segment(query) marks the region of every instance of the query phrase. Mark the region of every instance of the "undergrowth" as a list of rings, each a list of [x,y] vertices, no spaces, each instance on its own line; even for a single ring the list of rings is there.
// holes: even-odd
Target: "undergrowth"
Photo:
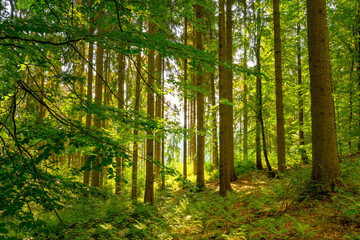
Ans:
[[[130,200],[126,191],[119,197],[106,192],[95,197],[81,197],[74,201],[70,202],[58,212],[61,222],[55,214],[36,209],[35,217],[38,224],[37,228],[27,231],[11,231],[7,235],[7,239],[360,239],[360,232],[359,161],[348,161],[342,163],[342,175],[347,187],[336,190],[329,198],[323,200],[306,198],[298,203],[297,198],[304,189],[310,176],[310,166],[294,166],[278,179],[269,179],[264,172],[260,171],[247,172],[239,177],[237,181],[232,184],[233,191],[229,192],[227,197],[220,197],[218,193],[218,183],[209,179],[206,190],[202,192],[197,192],[192,190],[194,186],[189,182],[189,186],[174,189],[168,186],[163,190],[158,190],[154,205],[145,204]],[[0,223],[0,239],[6,238],[1,233],[3,227]]]

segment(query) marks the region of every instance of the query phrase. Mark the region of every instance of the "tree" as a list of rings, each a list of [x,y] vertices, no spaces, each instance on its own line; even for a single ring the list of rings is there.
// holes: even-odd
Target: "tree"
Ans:
[[[301,161],[307,165],[308,161],[304,147],[305,142],[304,137],[304,109],[302,85],[302,64],[301,57],[302,59],[301,50],[301,40],[300,35],[301,27],[300,22],[298,19],[297,26],[297,37],[299,38],[298,42],[297,53],[297,66],[298,84],[299,88],[298,95],[299,101],[298,99],[299,110],[299,114],[298,112],[299,118],[299,149],[301,157]]]
[[[261,77],[260,79],[261,65],[260,53],[261,47],[261,30],[262,32],[261,23],[261,17],[260,19],[261,8],[259,7],[257,8],[256,21],[256,29],[255,44],[254,48],[256,61],[256,68],[257,72],[256,79],[256,127],[255,125],[256,131],[255,141],[256,143],[256,165],[258,170],[263,170],[262,162],[261,157],[261,139],[260,135],[261,125],[262,101],[261,86]],[[253,10],[255,15],[255,3],[253,5]],[[259,1],[256,1],[257,5]]]
[[[161,96],[161,92],[160,94],[162,83],[162,57],[160,53],[158,53],[156,61],[156,85],[155,87],[157,91],[156,97],[155,108],[155,116],[158,122],[161,118],[161,105],[162,101]],[[160,172],[160,168],[159,164],[161,160],[161,143],[160,139],[161,137],[161,133],[156,131],[155,136],[155,140],[156,138],[155,145],[155,157],[154,159],[157,164],[155,166],[155,178],[158,179]]]
[[[187,96],[187,77],[188,73],[187,71],[188,67],[187,64],[187,59],[185,56],[184,63],[184,95],[184,131],[183,150],[183,173],[185,180],[187,177]],[[184,45],[187,46],[188,36],[188,20],[186,16],[184,22]]]
[[[285,162],[285,131],[284,127],[283,104],[282,78],[281,53],[281,44],[280,23],[280,19],[279,0],[273,0],[273,12],[274,34],[274,40],[275,62],[275,74],[276,96],[276,107],[277,129],[277,139],[278,161],[278,170],[283,173],[286,167]]]
[[[90,104],[92,99],[93,81],[93,43],[89,42],[88,57],[88,65],[87,86],[87,100]],[[90,176],[89,171],[85,168],[83,176],[83,183],[89,185]],[[91,125],[91,113],[87,113],[86,116],[86,127],[90,127]],[[94,33],[94,29],[93,25],[89,25],[89,34],[93,34]],[[87,164],[88,155],[85,156],[84,166],[88,165]],[[94,16],[90,16],[90,23],[94,23]],[[90,6],[92,5],[91,3]]]
[[[247,82],[247,74],[243,72],[243,82],[244,80],[243,89],[243,98],[244,106],[243,125],[243,129],[244,133],[243,140],[243,157],[244,161],[248,161],[248,86],[246,80]],[[247,69],[248,53],[248,47],[247,26],[247,4],[246,0],[243,0],[243,31],[244,45],[243,43],[244,55],[243,64],[245,69]],[[261,154],[260,157],[260,162],[259,162],[261,165]],[[262,166],[258,166],[258,168],[262,168]]]
[[[226,5],[226,61],[230,68],[226,73],[227,80],[225,86],[225,97],[229,103],[225,107],[226,117],[224,124],[227,124],[229,129],[227,131],[226,138],[228,154],[229,168],[230,181],[235,181],[237,178],[235,171],[234,154],[234,146],[233,139],[234,135],[233,126],[234,122],[233,111],[233,65],[233,43],[232,28],[233,24],[232,13],[232,0],[227,0]]]
[[[138,156],[139,152],[138,148],[138,142],[136,139],[133,143],[133,156],[132,177],[132,192],[131,199],[136,200],[138,195],[137,186],[138,165]],[[135,102],[135,112],[138,113],[140,108],[140,99],[141,85],[140,80],[141,76],[141,72],[142,61],[141,54],[140,52],[137,56],[136,65],[136,71],[137,69],[136,77],[136,81]],[[134,137],[138,136],[138,130],[136,127],[134,130]]]
[[[335,130],[335,116],[334,103],[332,93],[332,78],[330,65],[329,44],[327,21],[327,15],[326,0],[307,0],[308,46],[309,61],[310,77],[311,108],[312,124],[312,154],[313,158],[311,179],[315,182],[324,184],[332,188],[339,183],[340,173],[340,169],[337,150],[337,146]]]
[[[103,96],[102,91],[103,91],[102,87],[103,75],[103,66],[104,50],[103,48],[99,43],[97,47],[96,58],[96,71],[95,92],[95,103],[99,105],[100,107],[102,100]],[[100,185],[100,180],[101,160],[99,156],[98,156],[93,164],[94,164],[94,168],[92,170],[92,180],[91,185],[94,186],[99,187]],[[100,33],[104,32],[103,31],[102,27],[100,27],[100,23],[104,12],[100,12],[98,18],[98,22],[97,22],[99,34]],[[95,115],[94,122],[94,126],[97,128],[101,128],[101,120],[99,117]]]
[[[219,106],[219,111],[220,123],[219,125],[220,131],[219,135],[220,139],[220,162],[219,167],[220,189],[220,195],[225,196],[227,191],[231,189],[230,182],[230,158],[231,156],[229,151],[233,144],[229,138],[231,134],[231,128],[229,125],[231,124],[230,113],[230,106],[228,88],[227,88],[229,84],[225,67],[224,66],[226,58],[226,43],[225,28],[226,30],[225,21],[225,0],[220,0],[219,3],[219,58],[220,62],[219,67],[219,97],[220,101]]]
[[[203,76],[202,68],[200,63],[198,63],[197,66],[196,82],[197,90],[196,96],[197,124],[197,182],[197,186],[199,190],[203,190],[205,188],[204,169],[204,147],[205,143],[204,138],[204,97],[202,92]],[[195,49],[202,51],[203,49],[202,34],[200,29],[196,29],[195,34]],[[196,15],[196,19],[201,21],[202,17],[202,7],[198,3],[194,7]]]
[[[125,62],[124,55],[125,54],[121,53],[118,56],[118,97],[118,109],[120,110],[124,110],[125,95],[124,94],[125,74]],[[123,158],[121,157],[117,157],[116,160],[116,179],[117,177],[115,184],[115,194],[120,195],[121,191],[121,187],[123,179],[123,166],[122,168],[123,162]],[[125,146],[121,146],[122,149]],[[121,117],[121,115],[118,116]]]
[[[154,184],[153,159],[154,155],[153,142],[153,131],[150,129],[147,130],[146,155],[146,176],[144,202],[147,203],[154,203]],[[155,63],[154,54],[154,50],[150,48],[148,58],[148,81],[147,104],[147,112],[149,120],[154,120],[154,91],[153,93],[154,85]],[[151,37],[154,33],[155,23],[154,23],[150,19],[148,32]]]

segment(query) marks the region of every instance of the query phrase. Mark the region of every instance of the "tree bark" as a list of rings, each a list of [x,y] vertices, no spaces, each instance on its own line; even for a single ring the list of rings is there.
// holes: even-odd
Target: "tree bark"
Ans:
[[[243,85],[244,91],[243,100],[244,104],[243,123],[243,129],[244,133],[243,138],[243,157],[244,161],[248,161],[248,104],[247,100],[248,96],[248,87],[246,82],[247,78],[247,74],[245,72],[243,75],[243,80],[244,84]],[[247,69],[247,60],[248,62],[247,55],[247,40],[248,42],[247,35],[247,5],[246,0],[244,0],[243,3],[243,11],[244,15],[243,22],[243,28],[244,44],[243,49],[244,47],[244,61],[243,59],[244,64],[244,68]]]
[[[303,102],[302,81],[302,72],[301,51],[301,41],[299,40],[297,51],[297,64],[298,70],[297,68],[298,74],[298,80],[299,92],[298,91],[299,104],[299,149],[301,157],[301,162],[305,164],[309,163],[308,162],[307,156],[304,147],[305,143],[304,136],[304,109]],[[300,40],[300,32],[301,28],[300,23],[298,20],[297,27],[297,36]]]
[[[96,71],[95,92],[95,101],[100,107],[103,96],[102,91],[103,64],[104,52],[103,48],[99,43],[97,47],[96,58]],[[92,186],[100,187],[100,172],[99,170],[102,168],[98,165],[101,165],[101,158],[97,157],[94,163],[92,171]],[[95,116],[94,121],[94,126],[97,128],[101,128],[101,120],[99,117]],[[102,33],[103,30],[99,26],[98,29],[99,33]],[[98,19],[101,20],[102,16],[102,11],[99,15]]]
[[[220,196],[226,196],[227,191],[231,189],[230,182],[230,153],[229,144],[232,145],[228,138],[231,131],[229,120],[230,115],[229,106],[228,102],[221,102],[225,100],[231,101],[228,99],[229,97],[227,90],[228,80],[225,67],[224,66],[226,58],[226,47],[225,24],[225,0],[220,0],[219,3],[219,61],[220,59],[219,68],[219,98],[220,100],[219,105],[220,131],[219,135],[220,139],[220,163],[219,167],[220,187]]]
[[[131,199],[136,200],[138,196],[137,186],[137,182],[138,162],[138,143],[136,139],[133,143],[133,155],[132,176],[132,190]],[[140,100],[141,84],[140,80],[141,76],[141,67],[142,63],[141,54],[140,52],[137,56],[136,65],[137,70],[136,79],[136,83],[135,104],[135,112],[138,113],[140,108]],[[135,139],[138,134],[138,131],[135,127],[134,132]]]
[[[153,132],[150,128],[147,132],[146,156],[146,177],[144,201],[146,203],[152,203],[153,205],[154,199],[154,175],[153,171],[154,167],[153,166],[154,152],[153,147],[154,149],[153,138]],[[149,120],[154,120],[154,93],[152,89],[154,88],[154,75],[155,69],[154,50],[150,48],[148,58],[148,82],[147,105],[147,113]],[[149,35],[153,35],[154,33],[155,24],[153,22],[149,22]]]
[[[237,178],[235,171],[234,155],[233,132],[233,72],[232,68],[233,60],[233,54],[232,47],[233,49],[232,32],[233,21],[232,18],[232,0],[227,0],[226,7],[226,58],[227,64],[231,67],[226,73],[226,78],[227,80],[225,88],[226,94],[226,98],[231,104],[226,106],[226,121],[228,125],[227,141],[229,168],[230,181],[235,181]]]
[[[217,126],[217,112],[215,98],[216,89],[215,88],[215,76],[214,72],[211,72],[210,74],[211,88],[211,103],[212,107],[211,111],[211,115],[212,135],[212,146],[213,154],[212,152],[213,158],[213,168],[216,169],[217,169],[219,165],[218,146]]]
[[[260,9],[259,7],[257,11],[256,22],[256,27],[257,31],[256,40],[255,52],[256,62],[256,68],[257,72],[256,81],[256,135],[255,139],[256,145],[256,165],[258,170],[263,170],[262,162],[261,157],[261,143],[260,130],[261,126],[260,122],[262,109],[262,103],[261,98],[262,100],[261,87],[261,79],[259,75],[261,71],[260,53],[261,35],[260,25],[261,23],[260,13]],[[254,6],[254,13],[255,11],[255,4]]]
[[[326,0],[307,0],[308,43],[310,78],[311,106],[312,126],[312,150],[313,158],[311,179],[315,182],[333,187],[337,184],[340,176],[340,171],[337,148],[335,128],[335,121],[334,102],[332,92],[332,81],[329,52],[329,45],[327,21],[327,17]]]
[[[282,79],[281,49],[281,42],[280,23],[280,19],[279,0],[273,0],[273,11],[274,33],[274,40],[275,62],[275,74],[276,96],[276,105],[277,127],[277,144],[278,170],[283,173],[286,169],[285,154],[285,131],[284,127],[283,104]]]
[[[186,180],[187,178],[187,66],[187,59],[185,56],[184,63],[184,110],[184,131],[183,150],[183,175]],[[184,45],[187,46],[188,34],[188,21],[187,17],[185,17],[184,35]]]
[[[205,188],[204,171],[204,113],[204,98],[203,93],[198,89],[201,89],[203,84],[203,76],[202,69],[200,64],[198,64],[197,67],[196,82],[198,90],[196,95],[197,105],[197,187],[200,191]],[[196,29],[195,34],[195,48],[201,52],[203,49],[202,34],[200,30]],[[193,7],[195,8],[196,18],[199,22],[202,18],[202,8],[198,3]]]
[[[120,111],[124,109],[125,93],[124,95],[125,74],[125,66],[124,55],[121,51],[118,56],[118,91],[117,95],[118,99],[118,108]],[[116,160],[116,173],[115,190],[115,194],[120,195],[121,193],[122,184],[123,178],[123,166],[122,168],[123,162],[123,158],[121,157],[117,157]]]
[[[89,42],[88,57],[88,65],[87,86],[87,99],[90,104],[92,100],[93,76],[93,43]],[[84,169],[83,179],[83,183],[89,185],[90,179],[90,175],[89,171],[85,170]],[[90,128],[91,124],[91,113],[87,113],[86,118],[86,127]],[[94,31],[94,27],[90,24],[89,31],[89,35],[93,35]],[[84,166],[88,165],[87,164],[88,155],[86,155],[84,159]],[[90,23],[94,23],[94,18],[92,15],[90,18]],[[90,3],[91,7],[92,3]]]

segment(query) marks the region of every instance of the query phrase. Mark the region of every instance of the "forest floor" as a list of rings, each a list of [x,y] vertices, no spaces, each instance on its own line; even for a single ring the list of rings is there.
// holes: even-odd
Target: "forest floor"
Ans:
[[[29,239],[200,239],[360,239],[360,182],[359,159],[353,161],[350,159],[346,164],[342,164],[342,173],[346,188],[337,189],[334,193],[321,195],[315,199],[302,194],[306,188],[310,173],[310,166],[298,166],[287,170],[285,176],[278,178],[268,178],[265,171],[253,171],[240,175],[236,181],[231,183],[232,191],[225,197],[219,196],[219,184],[214,181],[208,181],[204,192],[194,192],[180,188],[174,189],[170,187],[157,193],[154,206],[135,202],[113,196],[109,196],[105,199],[95,198],[84,198],[60,211],[59,214],[65,224],[60,224],[54,214],[39,214],[39,218],[46,222],[47,235],[42,238],[41,234]]]

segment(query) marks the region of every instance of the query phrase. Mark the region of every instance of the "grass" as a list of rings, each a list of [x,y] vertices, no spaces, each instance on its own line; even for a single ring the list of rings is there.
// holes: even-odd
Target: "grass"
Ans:
[[[30,232],[18,236],[29,239],[360,239],[360,189],[359,160],[346,160],[342,165],[342,172],[347,188],[338,189],[329,197],[318,199],[306,198],[298,203],[297,198],[309,179],[310,171],[310,166],[298,166],[288,170],[281,179],[269,179],[264,172],[254,170],[243,174],[232,184],[232,190],[227,197],[220,197],[218,193],[218,183],[210,179],[204,192],[197,193],[179,188],[168,187],[164,190],[157,192],[154,206],[131,201],[126,193],[122,198],[109,194],[105,198],[80,198],[74,203],[68,205],[58,213],[64,224],[60,223],[59,219],[54,214],[38,211],[37,218],[45,222],[45,231],[41,234]]]

